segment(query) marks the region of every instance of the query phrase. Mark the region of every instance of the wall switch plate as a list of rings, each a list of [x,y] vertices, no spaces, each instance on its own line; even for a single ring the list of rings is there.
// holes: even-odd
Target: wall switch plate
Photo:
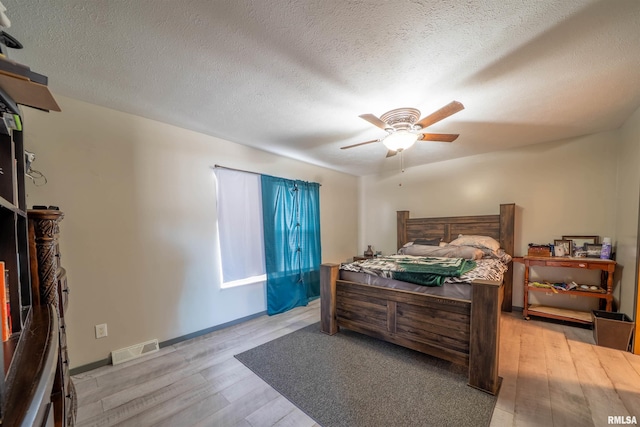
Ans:
[[[107,324],[98,324],[100,325],[95,325],[95,333],[96,339],[107,337],[108,333],[107,332]]]

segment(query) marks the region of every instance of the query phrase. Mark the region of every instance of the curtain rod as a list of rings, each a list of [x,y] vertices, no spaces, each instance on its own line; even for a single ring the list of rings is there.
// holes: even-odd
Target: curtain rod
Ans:
[[[227,167],[216,164],[215,164],[213,168],[220,168],[230,170],[247,173],[254,174],[262,175],[261,173],[250,171],[234,168]]]
[[[216,164],[213,167],[213,169],[218,168],[236,171],[246,173],[261,175],[266,175],[258,172],[249,171],[235,168],[233,168],[224,166]],[[322,184],[318,183],[319,186],[322,186]],[[288,178],[284,178],[282,179],[286,179]]]

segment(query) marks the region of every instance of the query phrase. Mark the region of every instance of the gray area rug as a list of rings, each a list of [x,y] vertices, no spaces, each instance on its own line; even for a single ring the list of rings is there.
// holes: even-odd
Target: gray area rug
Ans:
[[[235,357],[323,427],[346,426],[350,427],[361,426],[488,426],[497,398],[467,386],[467,369],[457,365],[411,350],[346,330],[332,336],[321,333],[317,323],[237,355]]]

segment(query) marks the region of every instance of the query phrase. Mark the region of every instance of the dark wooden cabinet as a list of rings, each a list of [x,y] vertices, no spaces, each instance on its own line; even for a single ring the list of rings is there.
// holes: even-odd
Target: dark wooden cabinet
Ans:
[[[46,398],[38,395],[38,388],[51,389],[52,383],[48,384],[52,379],[47,370],[51,367],[45,362],[58,353],[58,336],[50,332],[57,326],[49,314],[48,310],[32,310],[32,301],[28,247],[28,229],[25,192],[25,168],[23,138],[22,132],[13,130],[0,133],[0,259],[4,265],[5,289],[1,289],[7,299],[8,320],[3,320],[10,324],[8,339],[0,345],[0,370],[0,414],[3,425],[20,425],[19,420],[33,419],[37,414],[31,405],[32,401],[39,405],[47,405]]]
[[[64,315],[67,305],[66,273],[59,263],[60,256],[57,243],[58,225],[62,212],[39,211],[33,214],[27,212],[25,184],[26,165],[22,130],[4,128],[0,119],[0,260],[4,263],[5,289],[0,289],[7,298],[8,316],[11,325],[9,334],[0,346],[0,426],[74,426],[76,401],[74,388],[69,374]],[[19,87],[35,85],[32,92],[23,94],[19,103],[45,110],[51,105],[58,109],[45,84],[36,84],[21,77],[4,75],[0,87],[0,118],[4,112],[13,115],[17,122],[24,125],[19,108],[7,93],[15,93],[14,80]],[[0,57],[0,67],[10,60]],[[44,105],[40,102],[46,98],[48,103]]]

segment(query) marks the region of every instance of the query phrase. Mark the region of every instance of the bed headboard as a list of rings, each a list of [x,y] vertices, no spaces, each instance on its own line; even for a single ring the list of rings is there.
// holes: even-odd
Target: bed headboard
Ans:
[[[499,241],[501,248],[514,257],[515,203],[510,204],[501,204],[499,214],[495,215],[425,218],[410,218],[409,211],[397,211],[397,248],[401,248],[405,243],[419,239],[432,239],[441,238],[447,242],[454,240],[459,234],[468,235],[483,235],[492,237]],[[502,307],[503,311],[511,311],[512,305],[512,289],[513,269],[511,264],[504,278],[505,288],[504,300]]]

